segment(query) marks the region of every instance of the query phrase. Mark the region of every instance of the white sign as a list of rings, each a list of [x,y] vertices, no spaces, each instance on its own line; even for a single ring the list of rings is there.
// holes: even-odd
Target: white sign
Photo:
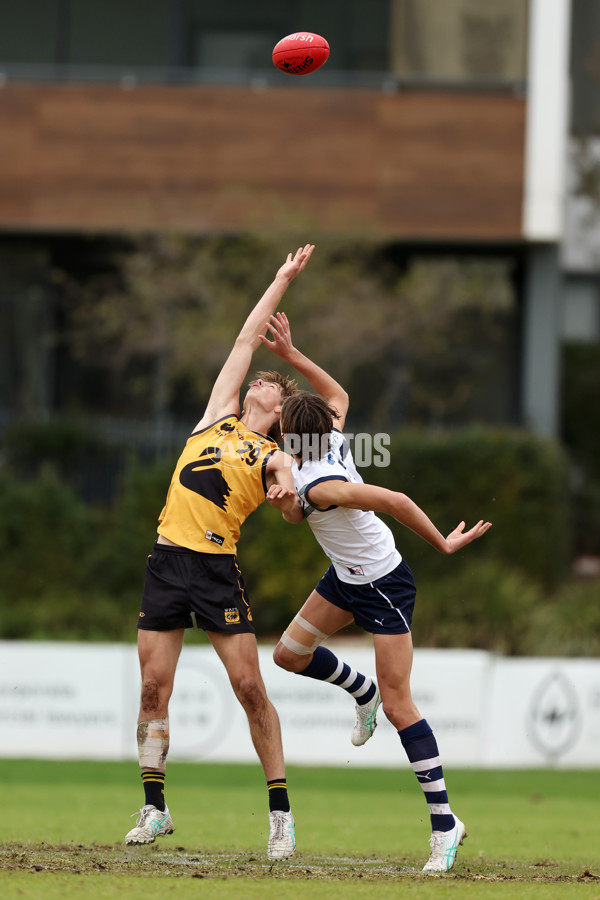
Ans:
[[[481,651],[445,650],[416,650],[412,678],[413,697],[421,713],[433,727],[444,765],[495,768],[522,766],[600,767],[600,660],[506,659]],[[136,728],[140,681],[136,647],[129,645],[90,645],[66,643],[0,642],[0,757],[136,759]],[[273,664],[271,647],[259,647],[260,664],[269,696],[279,712],[286,760],[290,763],[389,767],[408,766],[398,735],[381,710],[374,738],[360,748],[352,747],[350,736],[354,720],[354,702],[350,695],[336,686],[283,671]],[[256,761],[245,714],[234,696],[225,671],[211,646],[183,647],[169,711],[171,739],[169,759],[219,762]],[[366,642],[351,644],[328,643],[334,653],[365,674],[374,674],[374,649]]]
[[[550,659],[498,659],[494,668],[490,696],[490,707],[493,712],[487,719],[488,732],[487,745],[482,762],[485,766],[496,767],[549,765],[564,767],[600,767],[600,660]]]
[[[0,642],[0,755],[13,757],[114,759],[122,756],[124,717],[124,687],[127,669],[131,662],[131,648],[120,645],[89,645],[61,643]]]

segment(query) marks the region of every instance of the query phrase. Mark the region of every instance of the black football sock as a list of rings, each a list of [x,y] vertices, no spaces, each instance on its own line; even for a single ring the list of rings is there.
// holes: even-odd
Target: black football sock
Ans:
[[[269,801],[269,810],[274,811],[276,810],[286,812],[290,811],[290,806],[287,791],[287,787],[286,778],[276,779],[267,782]]]
[[[164,811],[166,807],[164,796],[164,790],[165,774],[157,771],[150,771],[148,772],[142,772],[141,775],[145,792],[145,804],[155,806],[158,810]]]

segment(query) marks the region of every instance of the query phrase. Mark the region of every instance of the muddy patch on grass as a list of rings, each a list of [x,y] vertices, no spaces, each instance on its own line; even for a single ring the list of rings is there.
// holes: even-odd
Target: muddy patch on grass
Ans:
[[[111,845],[55,844],[0,844],[0,871],[54,872],[71,873],[79,875],[92,874],[132,875],[142,877],[163,877],[211,879],[238,878],[322,881],[395,882],[407,879],[428,879],[438,877],[459,882],[495,882],[506,881],[539,883],[572,882],[596,882],[600,877],[594,869],[574,866],[554,860],[535,860],[528,864],[503,861],[485,861],[475,866],[458,862],[452,871],[441,876],[421,875],[422,861],[414,859],[366,858],[335,856],[316,856],[300,853],[287,861],[274,863],[259,853],[216,851],[180,846],[170,847],[163,844],[138,847],[126,847],[121,843]]]

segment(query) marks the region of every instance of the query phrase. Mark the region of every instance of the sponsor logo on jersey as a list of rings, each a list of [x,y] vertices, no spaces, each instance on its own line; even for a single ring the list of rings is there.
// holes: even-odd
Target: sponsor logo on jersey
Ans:
[[[205,538],[210,541],[214,542],[220,546],[222,546],[224,542],[224,537],[217,534],[209,530],[207,530],[205,534]]]
[[[240,622],[240,614],[238,608],[232,608],[224,610],[225,623],[230,625],[232,624],[236,624]]]
[[[216,429],[216,433],[220,435],[220,436],[224,436],[231,433],[236,430],[235,425],[225,422],[220,427]]]
[[[360,576],[364,575],[364,572],[362,566],[358,565],[354,566],[348,567],[350,574],[355,575],[360,575]]]

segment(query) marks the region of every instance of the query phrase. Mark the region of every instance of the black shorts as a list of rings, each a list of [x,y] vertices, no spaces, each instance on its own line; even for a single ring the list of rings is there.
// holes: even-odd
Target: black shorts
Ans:
[[[412,573],[408,565],[403,560],[398,566],[385,576],[366,584],[349,584],[339,579],[332,564],[315,588],[318,593],[332,604],[353,614],[356,624],[368,632],[375,634],[400,634],[410,632],[416,595],[416,589]]]
[[[192,613],[194,613],[197,626],[204,630],[230,634],[255,632],[245,584],[235,555],[203,553],[183,548],[155,543],[152,553],[148,557],[138,628],[159,631],[193,627]]]

